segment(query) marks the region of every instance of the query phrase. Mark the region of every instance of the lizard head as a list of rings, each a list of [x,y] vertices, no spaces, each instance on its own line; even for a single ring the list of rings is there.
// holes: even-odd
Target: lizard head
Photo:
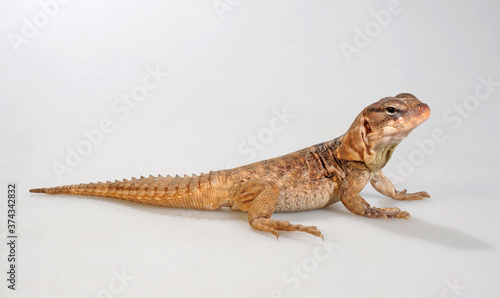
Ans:
[[[414,129],[428,119],[430,115],[430,110],[428,106],[420,101],[414,96],[408,93],[403,93],[393,97],[386,97],[372,104],[364,109],[358,116],[346,134],[342,136],[342,143],[339,147],[338,153],[340,158],[348,160],[363,161],[370,168],[375,171],[381,169],[389,160],[395,147]]]
[[[387,97],[365,108],[361,114],[363,122],[364,134],[368,144],[375,149],[379,147],[391,144],[395,142],[400,143],[414,129],[428,119],[430,115],[430,110],[427,105],[419,101],[413,94],[404,93],[393,97]]]

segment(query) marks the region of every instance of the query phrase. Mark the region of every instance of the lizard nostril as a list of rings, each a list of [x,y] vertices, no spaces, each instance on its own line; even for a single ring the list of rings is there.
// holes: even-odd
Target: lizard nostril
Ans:
[[[420,112],[422,112],[426,110],[427,108],[428,110],[428,106],[425,104],[419,104],[417,107],[417,111]]]

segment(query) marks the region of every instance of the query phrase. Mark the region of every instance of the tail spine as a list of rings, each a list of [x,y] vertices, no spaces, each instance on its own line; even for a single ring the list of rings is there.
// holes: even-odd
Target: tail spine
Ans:
[[[111,181],[94,183],[69,185],[46,188],[36,188],[29,191],[33,193],[83,195],[114,198],[154,205],[183,208],[204,209],[216,209],[217,203],[223,200],[226,195],[224,186],[227,181],[227,177],[223,171],[218,171],[205,174],[180,177],[180,176],[155,176],[127,179],[121,181],[109,182]]]

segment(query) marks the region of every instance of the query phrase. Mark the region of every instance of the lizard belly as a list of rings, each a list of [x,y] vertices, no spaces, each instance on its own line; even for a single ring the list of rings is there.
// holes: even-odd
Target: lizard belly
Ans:
[[[314,181],[312,182],[308,181],[301,184],[287,185],[279,185],[280,192],[275,210],[275,212],[287,212],[304,211],[318,209],[325,207],[338,201],[338,194],[334,191],[337,189],[337,185],[334,181],[328,180],[323,181]]]

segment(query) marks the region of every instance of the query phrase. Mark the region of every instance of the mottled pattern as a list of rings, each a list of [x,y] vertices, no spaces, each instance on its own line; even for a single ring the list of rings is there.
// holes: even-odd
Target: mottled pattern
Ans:
[[[336,202],[341,201],[347,209],[356,214],[368,217],[398,218],[409,219],[409,213],[395,208],[373,208],[358,194],[369,181],[377,191],[389,197],[399,200],[420,200],[429,196],[425,191],[411,194],[401,191],[396,191],[390,181],[380,171],[387,163],[396,147],[411,131],[426,120],[430,114],[430,109],[411,94],[405,93],[393,97],[387,97],[367,107],[360,113],[346,133],[333,141],[318,144],[284,156],[262,161],[239,168],[183,177],[161,176],[102,183],[94,183],[46,188],[31,189],[30,192],[53,194],[75,194],[115,198],[148,204],[172,207],[212,210],[224,207],[247,212],[250,226],[255,229],[269,232],[278,237],[280,231],[303,231],[322,238],[322,234],[316,227],[291,224],[285,221],[271,219],[272,212],[286,212],[303,211],[325,207]]]
[[[262,179],[276,183],[280,190],[275,211],[278,212],[288,212],[303,211],[322,208],[335,202],[338,202],[337,184],[341,177],[326,177],[327,172],[317,154],[312,153],[318,148],[329,145],[334,152],[337,145],[334,141],[316,145],[278,158],[263,161],[236,169],[229,171],[232,178],[236,181],[247,181],[253,179]]]

